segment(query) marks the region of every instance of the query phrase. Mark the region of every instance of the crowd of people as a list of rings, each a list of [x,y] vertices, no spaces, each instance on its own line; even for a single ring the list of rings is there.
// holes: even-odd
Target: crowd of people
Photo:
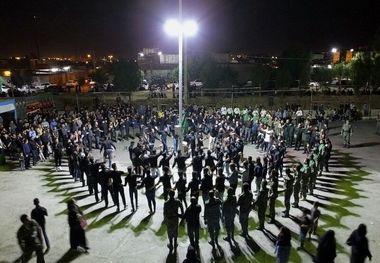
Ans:
[[[88,187],[89,194],[94,196],[96,202],[104,202],[105,207],[109,207],[109,195],[118,213],[121,201],[125,210],[127,206],[124,189],[128,185],[131,212],[138,210],[138,190],[144,188],[151,217],[156,211],[156,188],[161,183],[165,201],[163,209],[169,242],[168,247],[171,251],[176,250],[179,220],[185,220],[190,244],[187,262],[199,259],[199,235],[202,211],[203,222],[207,227],[212,248],[219,247],[220,222],[224,225],[227,235],[224,240],[235,246],[235,217],[237,213],[243,238],[250,239],[248,220],[252,211],[256,211],[258,219],[258,230],[264,230],[268,211],[269,225],[276,222],[276,201],[279,197],[279,181],[283,182],[285,211],[281,214],[285,218],[289,218],[291,206],[298,209],[300,200],[307,200],[307,196],[314,194],[317,178],[329,170],[329,162],[333,147],[328,136],[328,120],[322,106],[314,111],[306,112],[297,105],[288,105],[275,111],[259,107],[241,109],[236,107],[209,108],[193,105],[186,108],[184,121],[180,123],[175,107],[157,111],[149,106],[135,106],[119,102],[112,105],[100,105],[94,110],[82,110],[78,112],[60,112],[54,111],[31,114],[26,120],[11,121],[7,127],[1,127],[1,150],[11,158],[19,161],[21,170],[53,157],[56,170],[62,169],[62,158],[67,156],[69,172],[75,181],[80,181],[83,187]],[[87,251],[88,247],[85,236],[86,218],[73,199],[68,204],[71,248]],[[308,235],[316,234],[320,214],[316,201],[311,211],[298,218],[300,226],[300,249],[303,249]],[[334,233],[329,229],[320,240],[315,262],[333,262],[336,255]],[[353,247],[352,258],[371,258],[365,236],[365,226],[359,226],[346,243]],[[279,262],[288,262],[290,251],[290,229],[282,227],[276,243],[276,255]],[[126,171],[119,170],[114,160],[115,149],[128,140],[126,148],[129,153],[130,165]],[[305,158],[285,166],[283,160],[290,149],[304,152]],[[244,154],[244,147],[253,144],[262,156],[255,158]],[[23,229],[37,228],[34,221],[22,215]],[[18,239],[26,257],[30,254],[21,235]],[[352,130],[347,130],[348,121],[341,130],[348,141]],[[42,232],[49,248],[46,231],[37,231],[42,246]],[[103,154],[103,159],[97,159],[96,149]],[[203,205],[198,204],[201,196]],[[355,259],[351,262],[363,262]]]

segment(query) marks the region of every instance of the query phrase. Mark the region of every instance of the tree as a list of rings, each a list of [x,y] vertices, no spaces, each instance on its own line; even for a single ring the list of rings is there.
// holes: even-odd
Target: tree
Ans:
[[[33,75],[31,70],[12,70],[11,81],[12,83],[18,87],[28,84],[28,85],[32,83]]]
[[[334,78],[341,79],[350,78],[351,74],[351,64],[345,64],[344,62],[340,62],[342,63],[335,64],[332,69],[332,75]]]
[[[255,64],[253,68],[251,74],[251,79],[253,83],[254,87],[255,86],[265,87],[265,83],[270,80],[271,80],[274,74],[274,70],[268,65],[262,64]]]
[[[322,83],[331,82],[331,81],[333,77],[333,70],[325,67],[316,67],[318,68],[313,68],[311,71],[311,77],[310,75],[311,80]]]
[[[203,86],[207,89],[213,89],[218,87],[219,86],[220,76],[217,65],[214,61],[210,60],[203,65],[200,71],[200,78],[203,82]]]
[[[116,90],[125,91],[135,91],[138,87],[141,82],[141,71],[140,71],[137,63],[129,61],[123,61],[123,60],[113,64],[112,71],[113,76],[114,74],[114,83],[113,83],[116,89]]]
[[[106,70],[102,68],[98,68],[100,69],[94,70],[96,71],[91,74],[90,75],[91,79],[100,85],[102,85],[108,82],[109,78],[109,77]]]
[[[349,67],[350,65],[351,74],[353,81],[355,85],[362,86],[364,85],[371,80],[371,75],[373,68],[373,61],[369,53],[358,52],[351,61]]]
[[[292,81],[299,80],[301,85],[308,85],[310,78],[310,74],[311,54],[309,51],[299,48],[292,47],[285,50],[282,54],[282,58],[279,62],[279,69],[285,69],[289,72]]]

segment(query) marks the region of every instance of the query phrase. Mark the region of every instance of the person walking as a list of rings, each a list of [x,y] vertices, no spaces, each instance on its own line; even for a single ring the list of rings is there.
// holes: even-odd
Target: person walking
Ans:
[[[87,246],[87,242],[85,234],[85,229],[87,226],[87,224],[82,212],[78,205],[77,205],[73,199],[71,199],[67,202],[68,216],[68,221],[70,229],[70,246],[71,248],[80,252],[86,252],[90,248]]]
[[[106,138],[102,145],[101,144],[100,153],[102,153],[103,148],[104,150],[104,162],[107,158],[108,159],[109,165],[109,169],[111,168],[112,160],[112,154],[115,149],[116,151],[116,147],[112,141],[109,137],[106,137]]]
[[[31,258],[35,251],[37,258],[37,263],[45,263],[43,249],[42,233],[41,229],[39,225],[35,220],[31,219],[24,213],[20,218],[22,225],[17,232],[17,237],[19,245],[23,253],[21,257],[21,262],[24,263],[28,262]]]
[[[45,216],[48,216],[47,209],[39,205],[39,199],[37,198],[36,197],[33,201],[35,207],[31,212],[31,218],[37,222],[41,228],[42,232],[45,242],[47,250],[47,252],[50,248],[50,245],[48,237],[46,231],[46,223]]]
[[[350,263],[364,263],[366,258],[367,258],[367,256],[370,261],[372,260],[372,255],[369,249],[368,240],[366,236],[367,232],[367,228],[365,224],[360,224],[357,229],[353,231],[349,237],[346,242],[347,245],[351,246],[351,250]]]
[[[309,217],[306,213],[306,211],[303,211],[303,213],[301,217],[299,218],[300,222],[300,246],[296,249],[298,250],[300,250],[304,249],[304,243],[306,239],[307,234],[309,231],[311,225],[311,221]]]
[[[280,229],[275,246],[275,252],[277,259],[276,263],[286,263],[289,261],[291,246],[291,235],[290,231],[287,227],[283,226]]]
[[[317,248],[317,253],[314,262],[317,263],[334,263],[334,260],[336,256],[336,247],[335,232],[332,230],[327,230],[325,234],[321,237]]]
[[[172,190],[170,190],[169,193],[169,198],[164,204],[163,214],[164,216],[164,220],[167,227],[167,232],[169,240],[169,244],[167,245],[170,251],[177,248],[178,244],[177,245],[178,231],[178,220],[184,213],[182,205],[180,201],[174,197],[176,193]],[[182,214],[178,214],[178,209],[180,209]]]

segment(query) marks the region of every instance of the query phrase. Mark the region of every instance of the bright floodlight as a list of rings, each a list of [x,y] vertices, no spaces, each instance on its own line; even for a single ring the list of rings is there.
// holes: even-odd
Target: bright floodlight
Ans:
[[[165,21],[164,29],[167,34],[171,36],[178,36],[181,28],[180,24],[177,20],[173,19],[172,19]]]
[[[193,20],[191,20],[185,21],[182,25],[178,20],[174,19],[170,19],[169,21],[168,19],[164,25],[164,29],[167,34],[171,36],[178,36],[180,32],[187,36],[194,36],[198,31],[198,24]]]
[[[350,52],[354,52],[354,49],[350,49]]]
[[[334,53],[336,53],[337,52],[337,48],[332,48],[331,52]]]
[[[191,20],[186,21],[183,25],[183,27],[184,33],[188,36],[195,36],[193,35],[197,34],[198,30],[198,25],[195,21]]]
[[[159,55],[157,56],[161,56],[162,54],[162,52],[160,50],[157,54]]]

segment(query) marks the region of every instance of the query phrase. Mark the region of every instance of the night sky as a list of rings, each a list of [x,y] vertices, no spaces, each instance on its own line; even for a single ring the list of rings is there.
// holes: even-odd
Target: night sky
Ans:
[[[36,39],[42,56],[77,56],[88,53],[94,53],[98,56],[113,54],[122,57],[132,57],[144,47],[157,47],[166,52],[174,52],[176,48],[176,40],[165,35],[162,28],[165,19],[177,16],[177,0],[0,0],[0,58],[18,55],[26,55],[36,51]],[[266,53],[275,54],[290,46],[303,46],[315,51],[328,50],[333,46],[348,48],[369,45],[376,31],[380,29],[380,5],[378,0],[345,1],[341,0],[184,0],[184,16],[198,20],[200,25],[200,33],[189,41],[190,50],[223,52],[246,51],[253,54]]]

